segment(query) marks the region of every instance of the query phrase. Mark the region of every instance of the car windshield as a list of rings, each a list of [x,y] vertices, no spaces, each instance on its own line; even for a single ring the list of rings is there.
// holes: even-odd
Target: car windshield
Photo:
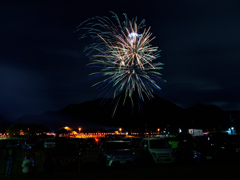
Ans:
[[[163,140],[150,140],[150,148],[169,148],[170,146],[167,141]]]
[[[106,143],[106,149],[110,150],[115,149],[130,149],[130,143],[126,142],[110,142]]]
[[[77,149],[77,147],[75,143],[61,143],[57,144],[57,150],[66,151],[76,151]]]
[[[46,142],[55,142],[55,140],[53,139],[46,139]]]

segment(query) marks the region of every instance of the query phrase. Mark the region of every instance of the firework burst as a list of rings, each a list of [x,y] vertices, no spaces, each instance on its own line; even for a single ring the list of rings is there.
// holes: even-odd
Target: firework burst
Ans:
[[[162,67],[163,64],[159,62],[155,62],[158,57],[160,57],[160,51],[158,48],[151,45],[151,41],[155,38],[150,31],[150,27],[148,28],[145,27],[145,20],[143,20],[137,25],[137,18],[129,20],[126,14],[124,14],[125,20],[121,23],[118,17],[115,13],[111,12],[112,17],[115,21],[115,24],[109,17],[96,17],[88,19],[78,26],[78,30],[84,30],[85,32],[80,38],[90,37],[94,42],[92,43],[84,49],[87,55],[91,53],[93,61],[87,65],[93,67],[99,67],[101,71],[90,74],[90,77],[104,77],[104,79],[93,85],[98,88],[102,87],[102,92],[106,92],[106,99],[112,94],[114,99],[121,92],[125,91],[124,103],[127,96],[130,97],[133,106],[132,95],[134,91],[137,91],[139,98],[144,100],[144,93],[149,99],[153,98],[154,89],[161,90],[157,83],[164,80],[161,79],[161,74],[159,71]],[[114,112],[115,112],[117,106],[116,104]]]

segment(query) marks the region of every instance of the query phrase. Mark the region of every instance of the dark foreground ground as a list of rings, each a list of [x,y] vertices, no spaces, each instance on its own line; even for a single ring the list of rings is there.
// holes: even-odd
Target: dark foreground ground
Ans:
[[[38,164],[36,168],[36,172],[29,177],[25,177],[22,173],[21,163],[25,155],[25,150],[17,150],[16,153],[12,171],[12,175],[9,177],[5,177],[4,175],[6,167],[6,161],[3,157],[5,152],[3,151],[0,153],[2,154],[0,164],[0,180],[9,179],[17,180],[18,179],[50,180],[61,179],[87,180],[90,179],[95,180],[99,179],[110,180],[131,180],[155,180],[162,179],[160,180],[183,179],[199,180],[208,179],[239,179],[240,169],[240,165],[237,161],[233,162],[214,162],[198,164],[199,163],[191,164],[185,164],[181,163],[175,164],[167,164],[155,165],[143,163],[138,159],[135,166],[111,167],[105,167],[98,162],[97,156],[94,156],[94,154],[87,156],[86,152],[83,152],[80,168],[80,171],[74,172],[67,172],[61,171],[55,172],[51,170],[47,173],[42,164]],[[49,168],[54,170],[53,164]],[[138,158],[138,153],[136,149],[136,155]]]

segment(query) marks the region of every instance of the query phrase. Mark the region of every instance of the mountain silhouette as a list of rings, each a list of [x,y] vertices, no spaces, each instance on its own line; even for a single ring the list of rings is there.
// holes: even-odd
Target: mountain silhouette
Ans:
[[[58,129],[62,127],[67,126],[77,129],[80,127],[83,129],[117,129],[121,127],[126,130],[135,131],[156,131],[157,128],[171,130],[169,131],[177,132],[179,128],[183,129],[194,128],[200,128],[206,130],[214,130],[212,129],[221,130],[228,129],[232,124],[230,118],[231,111],[225,111],[214,105],[209,105],[197,104],[187,109],[184,109],[156,95],[149,100],[147,96],[143,96],[144,102],[136,93],[132,95],[132,100],[127,96],[125,100],[125,94],[121,93],[114,99],[97,99],[93,101],[89,101],[78,104],[71,104],[58,111],[49,111],[37,116],[26,116],[18,119],[15,121],[26,122],[28,123],[33,121],[45,124],[51,129]],[[240,117],[240,111],[234,111],[235,124],[240,124],[235,117]]]
[[[11,120],[13,120],[4,116],[0,115],[0,132],[4,132],[4,130],[11,126]]]
[[[182,118],[184,110],[178,106],[155,95],[150,101],[147,97],[143,98],[146,99],[143,101],[138,98],[136,94],[132,95],[133,105],[130,98],[128,96],[124,102],[125,95],[121,94],[114,99],[98,99],[94,101],[89,101],[84,103],[78,104],[72,104],[59,111],[60,112],[71,117],[78,118],[86,119],[92,122],[97,123],[103,124],[106,126],[124,127],[130,129],[139,129],[144,128],[155,129],[161,127],[167,126],[170,122],[174,122],[177,126]]]

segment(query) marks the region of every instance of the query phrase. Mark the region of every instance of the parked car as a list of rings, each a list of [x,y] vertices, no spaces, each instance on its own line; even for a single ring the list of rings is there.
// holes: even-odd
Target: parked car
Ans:
[[[216,147],[211,140],[211,138],[209,137],[197,137],[199,138],[195,138],[194,142],[194,146],[193,149],[201,153],[201,156],[202,158],[198,160],[202,161],[206,161],[207,163],[207,161],[211,162],[209,161],[214,161],[218,159],[218,151]]]
[[[131,140],[132,147],[135,148],[140,148],[142,145],[142,137],[133,137]]]
[[[44,142],[44,149],[55,148],[56,145],[55,138],[47,138]]]
[[[68,172],[79,171],[81,160],[81,153],[80,149],[77,144],[78,143],[72,142],[58,142],[57,144],[56,142],[56,147],[53,149],[52,156],[53,161],[55,169],[55,171],[62,172]]]
[[[218,135],[211,137],[210,143],[211,141],[211,146],[215,148],[216,160],[221,162],[226,161],[224,162],[234,161],[238,161],[239,155],[240,144],[238,135],[227,135],[223,136]]]
[[[181,140],[175,150],[175,155],[177,163],[178,162],[188,162],[188,163],[193,161],[194,154],[193,153],[193,146],[192,142],[186,141],[188,140],[183,140],[182,142]]]
[[[29,138],[23,141],[25,142],[22,144],[22,149],[32,149],[36,148],[37,140],[36,138]]]
[[[77,143],[77,144],[81,150],[85,150],[87,146],[86,141],[86,139],[84,138],[71,138],[71,142],[73,142]]]
[[[228,144],[229,144],[228,147],[233,149],[234,150],[230,153],[234,153],[233,154],[234,159],[235,159],[239,160],[240,156],[240,136],[238,135],[231,135],[230,137],[229,135]]]
[[[99,143],[100,139],[96,137],[88,137],[87,139],[86,137],[86,142],[87,148],[95,148],[99,147],[100,143],[99,145],[100,141]]]
[[[204,162],[208,159],[209,160],[213,159],[211,151],[208,149],[207,145],[203,144],[203,142],[199,143],[192,141],[183,140],[182,142],[181,140],[175,150],[175,151],[176,162],[187,163],[200,162]]]
[[[171,146],[166,139],[162,138],[143,138],[142,140],[142,144],[141,157],[143,160],[152,162],[157,163],[171,163],[175,162],[174,150],[171,147]]]
[[[99,151],[99,158],[106,166],[125,165],[134,165],[135,163],[135,155],[131,147],[131,142],[129,141],[117,140],[114,140],[110,141],[106,141],[101,144]]]
[[[77,143],[73,142],[58,142],[55,147],[53,152],[55,157],[79,157],[81,154],[80,148],[78,147]]]
[[[10,148],[8,147],[16,148],[17,149],[22,148],[22,147],[19,140],[15,139],[1,139],[0,142],[0,150],[3,149]]]

